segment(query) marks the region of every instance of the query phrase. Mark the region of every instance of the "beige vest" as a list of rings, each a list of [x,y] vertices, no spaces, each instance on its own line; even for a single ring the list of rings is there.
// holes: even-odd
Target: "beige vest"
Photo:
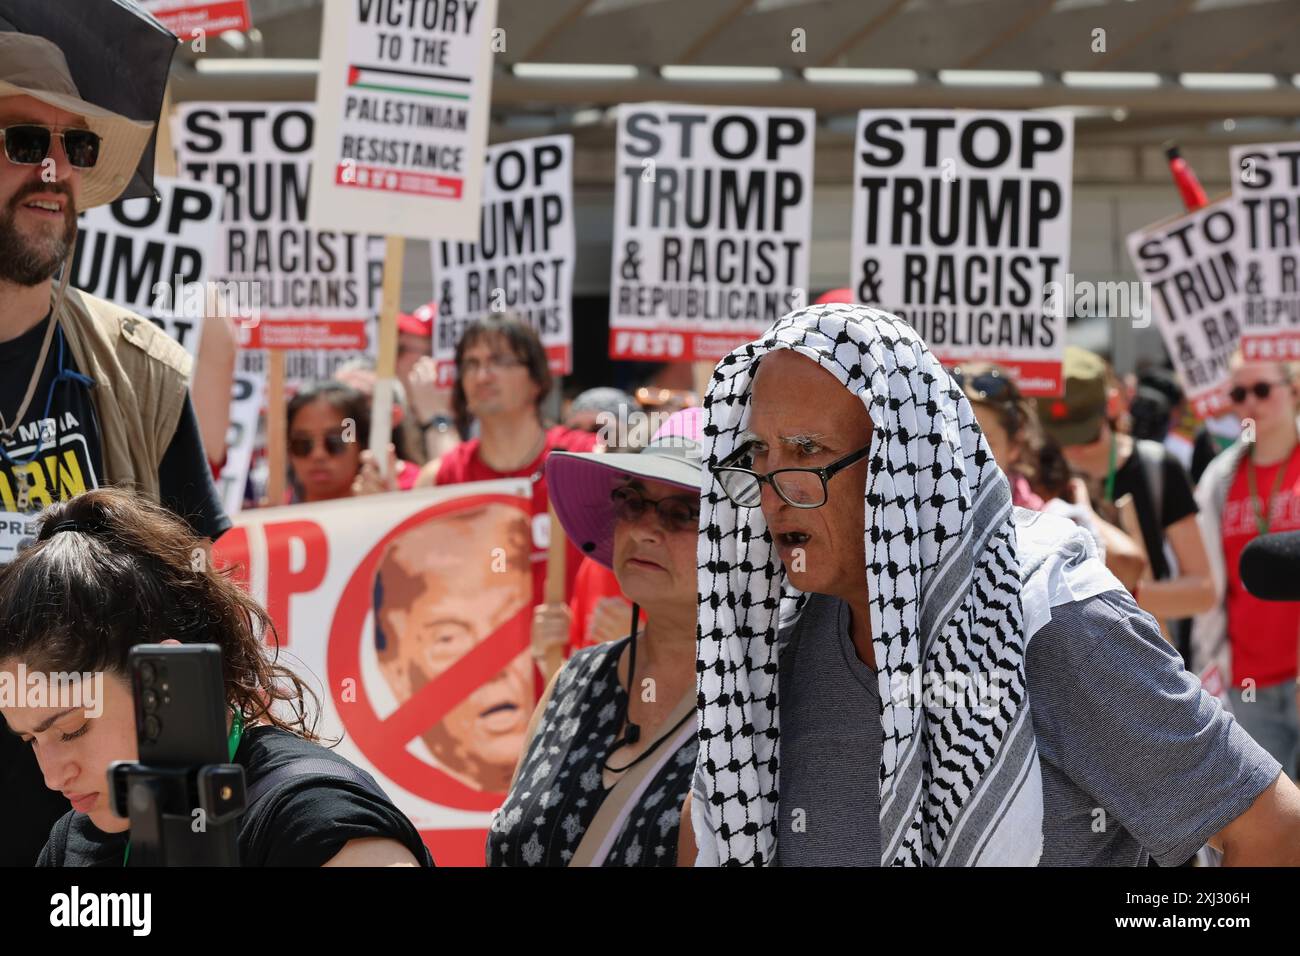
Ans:
[[[176,430],[186,397],[192,361],[184,349],[151,322],[123,308],[69,287],[57,317],[78,370],[97,383],[91,391],[100,425],[104,472],[100,483],[127,486],[157,501],[160,494],[158,468]]]

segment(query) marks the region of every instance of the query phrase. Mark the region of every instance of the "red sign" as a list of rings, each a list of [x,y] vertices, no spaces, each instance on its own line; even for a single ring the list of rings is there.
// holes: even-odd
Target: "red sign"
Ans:
[[[184,2],[180,0],[143,0],[142,6],[172,32],[182,39],[189,39],[196,30],[213,33],[230,30],[247,31],[252,25],[247,0],[220,0],[216,2]]]
[[[299,350],[335,350],[362,351],[368,347],[367,320],[309,319],[286,319],[277,317],[264,319],[255,324],[240,324],[240,347],[251,349]]]
[[[462,198],[464,181],[460,178],[429,174],[422,174],[391,168],[345,163],[337,167],[335,185],[389,192],[397,192],[432,197],[458,200]]]

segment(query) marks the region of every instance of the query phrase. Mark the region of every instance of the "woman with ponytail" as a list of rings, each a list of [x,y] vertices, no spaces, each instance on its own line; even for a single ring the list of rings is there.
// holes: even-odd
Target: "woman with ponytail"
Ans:
[[[113,761],[138,759],[128,660],[134,645],[164,643],[220,645],[234,762],[243,765],[249,792],[259,794],[240,820],[238,841],[242,865],[433,865],[418,833],[369,776],[321,745],[314,730],[319,702],[313,692],[267,648],[274,631],[265,610],[226,574],[210,567],[204,542],[161,506],[120,490],[102,488],[47,509],[36,539],[0,572],[0,674],[103,674],[102,698],[94,709],[17,705],[42,702],[5,700],[0,708],[12,731],[33,747],[47,786],[66,795],[73,809],[56,823],[38,863],[55,866],[116,866],[126,861],[130,822],[111,812],[106,772]]]

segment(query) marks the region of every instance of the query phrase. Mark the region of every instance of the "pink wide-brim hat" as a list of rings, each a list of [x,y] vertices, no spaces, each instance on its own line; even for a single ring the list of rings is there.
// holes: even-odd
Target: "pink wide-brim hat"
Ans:
[[[703,484],[702,430],[703,408],[693,407],[676,412],[667,419],[644,448],[637,453],[580,453],[556,451],[547,456],[545,470],[549,498],[565,532],[581,551],[605,567],[613,569],[613,532],[616,519],[611,493],[617,487],[630,480],[638,478],[668,483],[699,494]]]

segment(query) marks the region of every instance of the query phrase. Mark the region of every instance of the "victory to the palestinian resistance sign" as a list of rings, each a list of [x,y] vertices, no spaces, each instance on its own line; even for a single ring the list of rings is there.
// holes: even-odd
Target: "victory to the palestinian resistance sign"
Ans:
[[[467,324],[490,314],[508,312],[525,320],[539,335],[553,373],[567,376],[572,370],[572,290],[575,259],[575,237],[572,194],[572,136],[563,135],[515,141],[488,148],[480,230],[477,242],[463,243],[444,241],[431,243],[433,285],[437,304],[433,350],[440,382],[450,385],[455,375],[455,351]]]
[[[482,866],[491,813],[502,804],[521,751],[538,690],[529,646],[533,588],[530,484],[524,479],[473,484],[244,512],[215,547],[219,567],[235,566],[237,578],[265,605],[278,631],[282,662],[297,672],[321,699],[320,736],[342,740],[337,751],[371,774],[420,831],[439,864]]]
[[[669,104],[620,105],[616,152],[614,229],[610,313],[610,358],[621,359],[711,362],[760,335],[778,318],[806,303],[811,232],[814,114],[811,110],[706,107]]]
[[[180,177],[217,185],[225,190],[222,240],[213,278],[226,285],[245,311],[256,309],[258,318],[239,323],[248,336],[240,345],[249,348],[294,349],[365,349],[369,310],[368,238],[360,233],[317,229],[307,223],[310,171],[315,129],[314,106],[309,103],[186,103],[180,110],[174,134]]]
[[[497,0],[333,0],[325,4],[317,101],[321,124],[310,219],[318,227],[349,228],[417,238],[440,237],[471,240],[478,231],[480,192],[488,124]]]
[[[1241,210],[1237,245],[1244,296],[1241,348],[1245,357],[1254,360],[1300,360],[1300,141],[1281,144],[1239,146],[1232,149],[1233,193]]]
[[[1151,310],[1188,399],[1198,417],[1211,417],[1228,410],[1229,360],[1240,339],[1243,300],[1235,251],[1240,231],[1240,207],[1227,196],[1196,211],[1159,222],[1128,236],[1128,250],[1139,279],[1150,284]]]
[[[1048,289],[1068,281],[1073,132],[1072,117],[1050,113],[931,110],[870,110],[859,113],[855,145],[851,285],[857,300],[902,317],[914,326],[935,354],[948,365],[982,358],[1008,367],[1027,395],[1060,395],[1062,354],[1066,343],[1066,310],[1048,305]]]

